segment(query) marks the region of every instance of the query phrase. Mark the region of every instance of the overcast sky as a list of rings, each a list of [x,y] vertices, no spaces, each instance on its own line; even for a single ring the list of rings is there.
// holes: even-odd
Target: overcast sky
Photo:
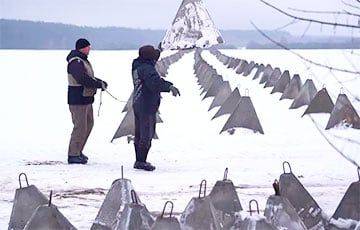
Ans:
[[[57,22],[80,25],[93,26],[119,26],[137,28],[167,29],[172,21],[182,0],[0,0],[0,18],[15,19],[22,19],[38,21]],[[275,29],[284,25],[291,21],[291,19],[278,13],[272,9],[266,6],[258,0],[203,0],[216,25],[221,29],[252,29],[250,22],[251,20],[262,29]],[[338,11],[344,9],[352,10],[351,8],[344,6],[341,0],[270,0],[268,1],[288,11],[288,7],[293,7],[301,9],[315,10]],[[357,24],[356,19],[349,17],[334,17],[334,15],[307,15],[311,17],[320,18],[330,21],[347,22]],[[312,24],[307,34],[314,34],[331,35],[335,33],[332,27],[322,27],[322,31],[320,25]],[[298,24],[287,27],[287,30],[294,34],[301,34],[307,29],[308,23],[296,23]],[[351,34],[351,30],[346,30],[336,29],[336,35]],[[356,4],[355,0],[344,0]],[[359,30],[357,30],[355,35],[359,36]],[[291,12],[298,15],[303,15],[297,12]]]

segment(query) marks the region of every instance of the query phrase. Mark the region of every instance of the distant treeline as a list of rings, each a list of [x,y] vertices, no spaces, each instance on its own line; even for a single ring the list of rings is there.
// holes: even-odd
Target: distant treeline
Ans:
[[[37,22],[20,20],[16,20],[0,19],[0,49],[72,49],[76,40],[81,37],[84,37],[91,41],[93,49],[106,50],[136,49],[142,45],[147,44],[151,44],[157,46],[162,39],[166,31],[165,30],[135,29],[120,27],[93,27],[77,26],[58,23]],[[221,32],[226,43],[219,48],[237,48],[241,47],[256,48],[275,48],[263,37],[258,32],[250,30],[222,30]],[[289,44],[298,44],[299,48],[313,48],[313,44],[317,44],[319,48],[334,48],[336,43],[336,48],[343,48],[341,44],[345,43],[348,44],[349,38],[343,37],[336,37],[335,42],[329,42],[329,38],[325,37],[308,37],[302,38],[300,43],[298,38],[286,32],[264,31],[275,39],[289,42]],[[352,48],[347,46],[346,48]]]

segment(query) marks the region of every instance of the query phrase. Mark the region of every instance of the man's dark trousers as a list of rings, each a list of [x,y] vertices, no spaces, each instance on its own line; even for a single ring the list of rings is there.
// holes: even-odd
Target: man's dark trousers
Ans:
[[[147,113],[141,112],[134,110],[135,120],[135,138],[134,142],[136,155],[136,161],[142,162],[146,162],[147,156],[150,149],[152,140],[154,136],[156,127],[156,113]]]

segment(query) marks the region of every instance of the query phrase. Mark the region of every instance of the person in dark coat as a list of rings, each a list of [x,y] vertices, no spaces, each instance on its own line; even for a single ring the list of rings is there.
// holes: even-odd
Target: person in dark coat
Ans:
[[[108,84],[104,81],[95,77],[93,69],[88,59],[88,57],[90,50],[90,42],[83,38],[76,41],[76,49],[70,52],[66,59],[68,63],[67,69],[68,77],[68,99],[69,109],[71,113],[73,125],[73,129],[69,145],[68,154],[68,164],[86,164],[88,160],[87,156],[83,154],[83,150],[92,129],[94,123],[92,106],[97,89],[105,90]]]
[[[151,46],[144,46],[139,49],[139,57],[134,60],[132,66],[132,73],[134,86],[133,107],[135,118],[135,138],[134,142],[136,157],[136,161],[133,168],[149,171],[155,170],[155,167],[150,163],[146,161],[151,146],[151,142],[154,136],[156,127],[156,114],[159,108],[161,100],[161,92],[172,92],[173,96],[180,96],[180,92],[172,83],[161,78],[155,67],[156,63],[160,56],[160,51]]]

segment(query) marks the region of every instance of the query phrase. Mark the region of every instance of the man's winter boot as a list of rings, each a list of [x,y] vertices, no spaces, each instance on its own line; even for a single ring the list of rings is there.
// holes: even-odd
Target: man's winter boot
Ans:
[[[82,157],[87,161],[88,161],[88,157],[84,154],[81,152],[80,155]]]
[[[152,171],[155,170],[155,167],[150,164],[146,162],[144,162],[136,161],[134,165],[134,168],[137,169],[148,171]]]
[[[154,168],[150,171],[152,171],[156,169],[156,167],[151,164],[152,163],[147,162],[146,163],[149,168]]]
[[[80,155],[78,156],[68,156],[68,164],[87,164],[87,160],[83,157]]]

